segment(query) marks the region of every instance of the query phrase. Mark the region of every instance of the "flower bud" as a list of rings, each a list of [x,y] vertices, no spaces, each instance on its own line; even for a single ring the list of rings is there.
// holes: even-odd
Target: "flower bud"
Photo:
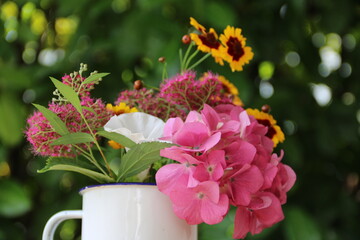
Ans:
[[[182,38],[182,42],[185,44],[189,44],[191,41],[191,39],[189,35],[184,35]]]
[[[136,80],[134,83],[134,89],[137,90],[141,90],[139,89],[143,88],[143,82],[140,80]]]
[[[261,111],[265,113],[269,113],[271,111],[271,107],[267,104],[266,104],[261,107]]]
[[[161,57],[157,60],[162,63],[166,61],[166,58],[165,57]]]

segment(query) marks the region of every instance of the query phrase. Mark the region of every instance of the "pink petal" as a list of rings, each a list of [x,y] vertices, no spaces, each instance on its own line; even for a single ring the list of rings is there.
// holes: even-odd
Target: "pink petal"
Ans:
[[[205,104],[203,109],[201,112],[202,116],[204,121],[211,131],[213,131],[217,130],[218,122],[219,124],[220,119],[216,111],[212,108],[209,105]]]
[[[296,179],[296,175],[292,168],[287,165],[283,164],[282,164],[287,176],[287,180],[283,187],[284,191],[287,192],[292,188],[295,183]]]
[[[203,123],[202,117],[201,114],[196,111],[190,111],[185,121],[186,123],[193,122],[199,122]]]
[[[254,210],[254,212],[259,222],[265,227],[269,227],[278,222],[279,222],[284,219],[284,217],[280,202],[279,201],[272,193],[268,192],[262,192],[257,195],[258,199],[259,197],[264,203],[264,205],[260,209]],[[251,208],[253,204],[250,204],[249,208]]]
[[[204,222],[208,224],[216,224],[222,221],[227,212],[229,208],[229,200],[226,194],[221,194],[219,201],[216,203],[213,202],[208,200],[204,200],[202,203],[201,210],[201,216]]]
[[[245,134],[245,131],[246,127],[250,125],[250,119],[246,111],[242,111],[244,112],[241,112],[239,116],[240,124],[240,137],[243,138]]]
[[[233,238],[236,239],[241,239],[245,238],[247,234],[250,230],[250,212],[244,207],[238,207],[236,211],[235,219],[234,222],[235,226],[234,227],[234,231]]]
[[[255,193],[262,187],[264,180],[262,174],[259,169],[255,166],[252,166],[246,170],[242,172],[242,168],[236,176],[234,176],[234,181],[232,184],[234,198],[234,202],[238,205],[247,206],[250,202],[251,198],[251,194]]]
[[[192,170],[184,165],[185,164],[167,164],[159,169],[156,174],[155,176],[158,189],[162,192],[167,195],[171,194],[170,193],[178,188],[185,187],[189,185],[194,185],[194,181],[192,177]]]
[[[219,132],[216,133],[207,139],[201,147],[202,150],[203,148],[203,151],[207,151],[213,147],[220,141],[221,137],[221,133]]]
[[[163,132],[163,140],[171,140],[175,133],[180,129],[181,129],[184,123],[183,122],[180,117],[175,117],[177,118],[172,118],[168,119],[166,123],[165,124]]]
[[[160,152],[160,156],[164,157],[177,161],[181,163],[183,163],[198,164],[202,162],[187,153],[183,148],[175,146],[171,146],[173,147],[162,149]]]
[[[197,122],[188,122],[190,123],[185,123],[183,127],[175,134],[173,142],[182,146],[193,147],[198,147],[206,141],[206,140],[209,136],[209,131],[207,127],[203,123]]]

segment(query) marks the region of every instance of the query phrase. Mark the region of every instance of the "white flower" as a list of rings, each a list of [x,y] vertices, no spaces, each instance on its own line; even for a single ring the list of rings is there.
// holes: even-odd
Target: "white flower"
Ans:
[[[152,141],[156,141],[163,136],[163,129],[165,124],[163,120],[154,116],[145,113],[139,112],[135,112],[133,113],[126,113],[111,117],[111,119],[106,123],[104,127],[105,131],[111,132],[115,132],[125,136],[132,140],[136,143]]]

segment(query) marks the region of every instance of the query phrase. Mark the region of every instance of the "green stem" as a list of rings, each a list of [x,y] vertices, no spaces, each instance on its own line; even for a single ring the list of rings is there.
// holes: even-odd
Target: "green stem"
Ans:
[[[183,70],[189,70],[188,67],[188,66],[193,58],[198,54],[199,50],[197,49],[187,60],[185,65],[185,69]]]
[[[108,172],[109,173],[111,178],[114,178],[113,173],[110,168],[110,166],[100,146],[99,145],[98,140],[97,142],[96,137],[93,131],[90,127],[83,114],[82,112],[81,115],[81,116],[90,132],[90,133],[92,136],[95,144],[101,155],[103,159]]]
[[[181,72],[183,68],[183,54],[182,49],[179,49],[179,54],[180,68]]]
[[[196,67],[197,66],[201,63],[211,55],[211,53],[208,53],[205,55],[195,63],[188,68],[186,69],[190,70]]]
[[[110,177],[97,162],[96,160],[92,154],[92,153],[90,154],[82,149],[82,148],[76,145],[73,145],[73,147],[74,147],[81,152],[86,159],[87,159],[102,172],[105,176]],[[90,149],[90,146],[87,147]]]
[[[182,62],[181,65],[181,71],[182,73],[185,69],[186,71],[186,65],[185,65],[188,60],[189,59],[187,59],[190,53],[192,48],[194,45],[194,44],[192,41],[189,45],[189,46],[186,52]]]
[[[149,85],[148,85],[144,83],[143,82],[144,87],[149,89],[153,89],[157,91],[160,91],[160,89],[156,87]]]
[[[168,78],[167,68],[167,64],[165,61],[164,63],[162,75],[162,80],[165,81],[163,80]]]

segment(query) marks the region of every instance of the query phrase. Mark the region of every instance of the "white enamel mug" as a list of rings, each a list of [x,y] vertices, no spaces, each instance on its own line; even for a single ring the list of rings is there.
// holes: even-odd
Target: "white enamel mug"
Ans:
[[[134,183],[120,183],[116,184],[109,184],[90,186],[79,191],[83,198],[83,205],[82,210],[72,210],[59,212],[51,217],[48,221],[44,229],[42,240],[53,240],[53,236],[58,225],[63,221],[69,219],[82,219],[82,227],[81,234],[82,240],[100,240],[104,239],[109,240],[197,240],[197,225],[188,225],[184,220],[180,219],[174,214],[171,203],[168,197],[160,192],[154,184]]]

